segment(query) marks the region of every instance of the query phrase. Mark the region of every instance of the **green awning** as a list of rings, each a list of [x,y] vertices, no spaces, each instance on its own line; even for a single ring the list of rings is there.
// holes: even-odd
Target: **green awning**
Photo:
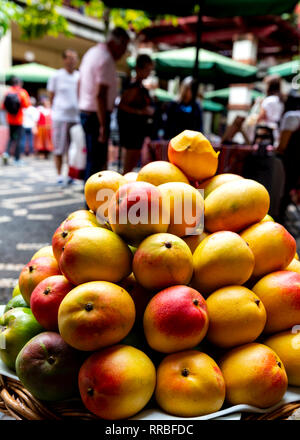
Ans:
[[[176,101],[176,96],[166,90],[158,88],[157,87],[154,91],[155,98],[156,97],[159,101],[166,102]],[[221,104],[208,99],[204,99],[202,102],[202,107],[204,111],[217,112],[221,112],[224,110],[224,106]]]
[[[292,12],[299,0],[205,0],[204,14],[209,16],[216,17],[248,16],[263,15],[280,15],[286,12]],[[184,16],[191,15],[194,11],[195,5],[203,3],[199,0],[114,0],[104,0],[105,5],[112,8],[114,7],[126,9],[132,9],[143,10],[153,15],[166,14],[170,14],[180,16]]]
[[[163,102],[168,102],[172,101],[176,99],[176,96],[166,90],[160,88],[156,88],[154,91],[154,95],[157,100]]]
[[[12,76],[17,76],[25,82],[47,83],[48,79],[56,72],[56,69],[43,65],[36,63],[28,63],[26,64],[16,65],[11,67],[10,69],[5,72],[5,78],[7,82]]]
[[[205,98],[224,103],[228,101],[229,97],[230,90],[229,88],[225,88],[223,89],[215,90],[205,93]],[[255,90],[251,90],[251,96],[253,100],[258,99],[256,98],[264,96],[264,94],[260,92]]]
[[[204,99],[202,103],[202,107],[204,111],[213,112],[220,112],[224,111],[225,107],[221,104],[208,99]]]
[[[295,60],[288,62],[277,65],[272,67],[268,69],[268,74],[272,74],[270,75],[276,74],[287,79],[291,79],[295,76],[300,73],[300,60]]]
[[[233,60],[232,59],[216,53],[202,49],[200,50],[199,73],[199,78],[201,82],[210,83],[220,83],[242,81],[250,82],[256,79],[257,67],[247,65]],[[186,77],[192,74],[196,53],[195,47],[158,52],[152,54],[152,58],[155,62],[155,69],[159,77],[172,78],[176,76]],[[128,60],[130,67],[134,67],[135,59],[131,56]]]

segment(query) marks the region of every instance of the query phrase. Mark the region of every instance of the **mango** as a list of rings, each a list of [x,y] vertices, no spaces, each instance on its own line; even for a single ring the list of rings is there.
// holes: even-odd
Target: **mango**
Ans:
[[[156,376],[155,367],[147,355],[141,351],[133,347],[124,345],[116,345],[94,353],[85,361],[80,370],[79,375],[79,387],[82,400],[87,409],[101,418],[108,420],[124,419],[132,416],[141,410],[149,401],[155,389]]]
[[[201,242],[193,254],[193,260],[194,274],[192,282],[192,286],[198,290],[202,294],[206,295],[221,287],[228,285],[240,285],[245,283],[251,276],[254,266],[254,257],[252,251],[246,243],[238,234],[228,231],[221,231],[210,235]]]
[[[275,352],[265,345],[256,343],[250,343],[233,349],[225,354],[219,364],[225,381],[226,389],[226,399],[229,405],[248,404],[260,408],[268,408],[280,402],[286,392],[288,381],[284,366],[281,360]]]
[[[252,224],[258,222],[263,219],[269,210],[270,198],[268,193],[264,186],[254,180],[246,179],[238,179],[226,183],[220,186],[210,193],[205,200],[205,229],[210,232],[215,232],[225,230],[239,232]]]
[[[81,354],[69,346],[58,333],[52,332],[43,332],[31,339],[20,351],[16,360],[16,371],[19,378],[24,387],[36,398],[45,401],[57,401],[76,396],[78,393],[78,375],[80,367],[83,361]]]
[[[254,286],[252,290],[262,301],[266,309],[267,315],[267,320],[264,332],[269,334],[288,329],[300,323],[300,276],[298,273],[287,271],[278,271],[267,275],[257,282]]]
[[[166,233],[152,235],[143,240],[135,253],[133,261],[133,272],[136,279],[140,285],[149,290],[157,290],[176,285],[184,285],[189,283],[192,277],[193,271],[193,260],[191,251],[185,242],[175,235]]]
[[[268,346],[278,354],[284,365],[288,377],[288,381],[289,385],[294,386],[300,386],[300,336],[299,329],[297,328],[295,329],[282,332],[274,334],[264,341],[264,344]]]
[[[206,301],[209,318],[209,327],[207,337],[210,342],[220,347],[227,348],[249,343],[255,341],[263,331],[266,321],[266,310],[261,300],[250,290],[242,286],[228,286],[220,289],[211,294]]]
[[[144,316],[144,332],[148,343],[151,348],[160,352],[169,353],[193,348],[201,342],[205,336],[208,328],[208,318],[207,307],[204,298],[196,290],[186,286],[177,285],[163,290],[155,295],[147,305]]]
[[[252,276],[255,280],[256,279],[274,271],[285,269],[288,264],[292,261],[296,251],[296,244],[295,240],[289,232],[281,225],[275,222],[269,222],[261,222],[253,225],[243,231],[240,235],[248,244],[254,255],[255,260],[255,264]]]
[[[189,181],[183,172],[176,166],[169,162],[165,161],[154,161],[145,165],[139,172],[137,177],[137,181],[147,182],[156,186],[166,183],[171,182],[181,182],[189,184]]]
[[[59,331],[64,340],[71,346],[76,349],[84,351],[94,351],[120,342],[131,330],[135,321],[135,308],[133,300],[125,289],[112,283],[104,281],[96,281],[82,284],[76,287],[67,294],[62,301],[59,307],[58,316],[58,321]]]
[[[159,366],[157,372],[157,382],[155,394],[157,402],[162,409],[168,413],[180,417],[196,417],[216,412],[222,407],[225,397],[225,384],[223,376],[218,366],[214,360],[206,354],[195,350],[188,350],[172,354],[165,357]]]

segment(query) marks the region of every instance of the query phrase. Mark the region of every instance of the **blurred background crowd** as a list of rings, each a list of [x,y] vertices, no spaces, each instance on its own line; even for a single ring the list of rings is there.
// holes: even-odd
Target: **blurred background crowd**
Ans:
[[[115,26],[113,18],[119,1],[106,0],[105,5],[101,2],[90,2],[103,8],[101,20],[89,16],[90,10],[82,6],[73,7],[72,2],[61,2],[59,13],[72,26],[73,38],[66,37],[62,31],[56,38],[45,34],[40,39],[22,40],[17,20],[11,23],[11,27],[0,39],[2,84],[0,88],[1,107],[0,114],[0,150],[3,166],[22,166],[27,156],[44,159],[54,158],[58,185],[72,185],[75,179],[85,180],[93,173],[110,167],[126,174],[153,160],[167,160],[167,142],[185,129],[202,131],[220,153],[219,172],[235,173],[258,180],[266,186],[271,195],[271,215],[288,225],[290,216],[298,215],[299,195],[300,92],[299,23],[300,10],[297,1],[279,1],[253,2],[253,11],[247,11],[232,0],[223,2],[223,7],[213,15],[213,2],[208,1],[202,9],[189,9],[195,2],[189,1],[185,12],[180,2],[164,6],[178,17],[162,17],[158,2],[142,2],[140,8],[145,10],[147,20],[140,29],[134,29],[134,21],[142,17],[137,15],[127,18],[128,9],[121,9],[122,26]],[[135,8],[134,2],[127,1],[128,6]],[[64,175],[64,162],[69,167]]]

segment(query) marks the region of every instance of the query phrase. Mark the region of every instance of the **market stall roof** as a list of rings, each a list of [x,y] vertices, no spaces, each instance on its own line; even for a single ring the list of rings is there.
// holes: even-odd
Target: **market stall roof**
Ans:
[[[247,16],[264,15],[269,14],[276,15],[280,15],[285,12],[292,12],[299,0],[211,0],[205,0],[205,14],[216,17]],[[200,0],[129,0],[103,0],[107,7],[116,7],[126,9],[132,9],[143,10],[153,15],[164,14],[171,14],[179,16],[185,16],[193,13],[195,5],[204,3]]]
[[[222,102],[222,103],[227,102],[229,98],[230,90],[229,88],[223,88],[225,89],[213,90],[215,91],[206,92],[204,96],[206,100],[207,99],[211,99],[215,101]],[[256,90],[251,90],[251,96],[253,100],[257,99],[259,97],[263,97],[264,95],[263,93]]]
[[[272,67],[268,69],[268,74],[276,74],[287,79],[291,79],[300,73],[300,59],[296,60],[295,60],[277,65]]]
[[[241,80],[249,82],[256,78],[257,68],[253,66],[247,65],[233,60],[229,58],[216,53],[201,49],[199,60],[199,78],[201,82],[212,83],[222,83],[230,81],[233,82]],[[196,52],[195,47],[153,53],[152,57],[155,62],[155,70],[160,77],[171,78],[178,76],[184,77],[192,74]],[[130,57],[127,61],[132,68],[135,62],[134,58]]]
[[[156,88],[154,91],[154,95],[157,99],[158,100],[164,102],[170,102],[176,100],[176,96],[166,90],[160,88]],[[204,111],[217,112],[221,112],[226,108],[221,104],[208,99],[204,99],[202,102],[202,107]]]
[[[56,72],[56,69],[43,65],[36,63],[27,63],[13,66],[5,72],[5,79],[8,80],[13,76],[17,76],[25,82],[46,83],[51,76]]]
[[[258,38],[258,54],[284,55],[286,57],[290,55],[297,54],[299,50],[300,30],[289,21],[279,16],[269,15],[256,17],[254,21],[252,17],[239,17],[219,18],[204,16],[202,18],[202,38],[201,36],[202,47],[209,50],[231,54],[232,50],[232,42],[236,34],[245,33],[243,34],[252,33]],[[197,16],[189,16],[187,17],[179,17],[176,22],[166,19],[153,21],[151,25],[143,29],[139,34],[139,41],[157,46],[164,45],[179,47],[193,46],[196,42],[196,37],[198,22]]]

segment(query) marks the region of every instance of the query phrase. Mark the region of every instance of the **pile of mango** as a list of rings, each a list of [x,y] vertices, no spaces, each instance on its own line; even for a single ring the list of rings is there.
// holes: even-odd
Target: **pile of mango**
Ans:
[[[296,251],[296,242],[290,233],[268,215],[270,201],[268,191],[260,183],[232,174],[217,174],[218,156],[207,139],[199,132],[185,131],[170,141],[168,152],[169,161],[156,161],[145,166],[137,173],[132,172],[124,176],[114,171],[100,171],[88,179],[85,186],[85,197],[89,210],[74,211],[59,226],[52,236],[52,245],[40,249],[22,270],[17,285],[1,319],[0,358],[10,369],[15,370],[22,384],[37,398],[43,401],[57,401],[78,396],[89,411],[102,418],[112,420],[132,417],[144,408],[159,408],[172,415],[182,417],[196,417],[216,412],[227,405],[246,404],[261,408],[271,407],[283,398],[288,385],[300,386],[300,265]]]

